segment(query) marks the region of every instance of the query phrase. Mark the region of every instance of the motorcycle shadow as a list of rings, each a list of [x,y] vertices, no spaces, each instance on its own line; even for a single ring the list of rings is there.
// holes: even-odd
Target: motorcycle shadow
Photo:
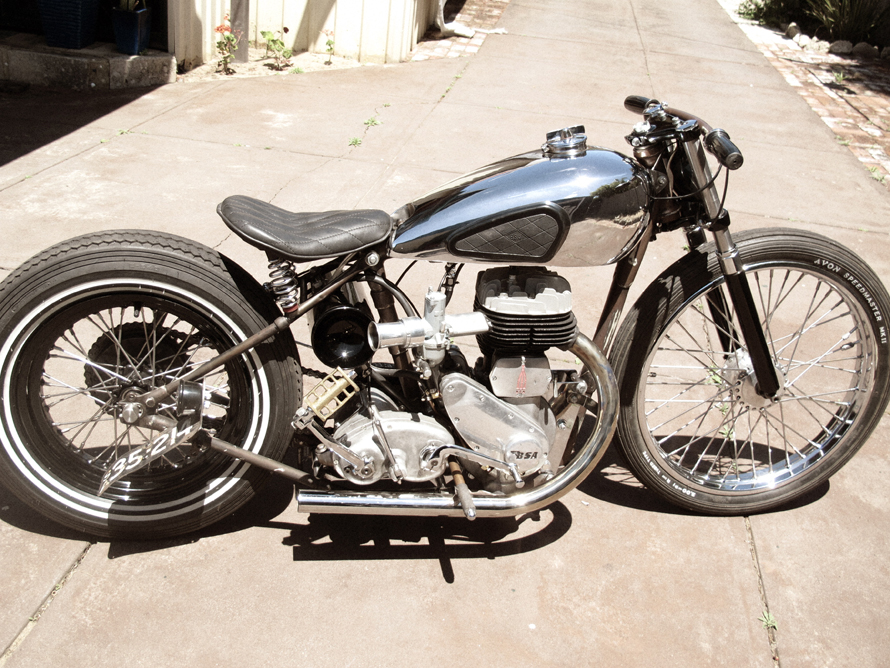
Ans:
[[[626,461],[617,447],[610,447],[592,474],[578,486],[577,490],[589,496],[611,504],[647,512],[693,516],[698,514],[673,505],[652,492],[637,480]],[[806,506],[817,501],[827,494],[830,488],[830,481],[825,481],[809,492],[784,505],[765,512],[774,513],[787,511]]]
[[[594,471],[578,486],[577,490],[588,496],[607,503],[640,511],[680,515],[690,515],[694,513],[672,505],[652,492],[637,480],[617,447],[609,447]]]
[[[196,542],[203,538],[235,533],[255,527],[285,530],[291,532],[282,539],[282,544],[293,548],[293,561],[384,559],[440,559],[447,579],[448,573],[444,565],[449,559],[491,559],[540,549],[560,539],[572,525],[571,511],[559,501],[541,511],[512,518],[479,519],[471,523],[462,518],[435,518],[331,515],[309,515],[307,524],[275,520],[293,503],[294,487],[288,480],[272,477],[258,492],[256,497],[237,512],[201,531],[171,539],[108,541],[108,557],[112,559],[132,554],[161,550]],[[647,512],[674,514],[693,514],[664,502],[636,480],[616,448],[610,448],[592,474],[578,486],[577,491],[605,503]],[[103,541],[45,519],[0,486],[0,521],[27,532],[67,540]],[[782,512],[814,503],[828,492],[831,483],[827,481],[792,503],[769,512]]]
[[[23,503],[4,487],[0,485],[0,522],[4,523],[30,533],[67,540],[90,541],[90,537],[73,529],[67,528],[44,517]]]
[[[394,560],[438,557],[453,559],[490,559],[533,551],[553,543],[567,533],[573,523],[571,513],[562,503],[556,502],[544,510],[507,518],[482,518],[471,522],[459,517],[399,517],[377,516],[308,515],[309,524],[293,525],[289,536],[282,541],[284,545],[294,546],[294,561],[383,559]]]

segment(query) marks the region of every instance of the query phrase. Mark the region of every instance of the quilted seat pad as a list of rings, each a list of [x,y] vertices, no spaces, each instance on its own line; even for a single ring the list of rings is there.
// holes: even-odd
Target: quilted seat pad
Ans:
[[[281,257],[302,262],[338,256],[378,244],[387,238],[393,226],[393,221],[389,214],[381,210],[364,210],[332,211],[317,213],[294,213],[254,198],[239,195],[226,198],[217,208],[217,212],[230,229],[251,245]]]

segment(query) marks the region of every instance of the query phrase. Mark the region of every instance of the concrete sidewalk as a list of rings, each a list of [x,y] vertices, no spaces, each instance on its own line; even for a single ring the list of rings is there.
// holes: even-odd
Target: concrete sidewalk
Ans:
[[[425,664],[535,666],[773,666],[839,666],[884,666],[889,654],[890,581],[887,431],[880,429],[847,467],[794,508],[749,518],[711,518],[682,514],[639,487],[613,455],[576,491],[545,511],[515,520],[459,521],[298,515],[291,485],[276,479],[243,511],[200,534],[155,543],[89,542],[43,520],[0,488],[0,666],[416,666]],[[222,250],[262,280],[265,274],[263,253],[233,239],[214,212],[219,200],[239,192],[297,210],[368,207],[392,210],[460,173],[542,144],[546,131],[583,122],[593,143],[625,152],[624,136],[638,120],[621,106],[626,94],[656,96],[728,130],[745,154],[745,167],[732,175],[727,203],[737,228],[783,225],[821,231],[859,252],[887,283],[890,273],[888,195],[763,57],[715,0],[511,0],[499,24],[508,34],[491,34],[476,56],[290,76],[170,85],[141,93],[130,90],[89,96],[45,91],[0,94],[0,265],[5,273],[42,248],[78,233],[119,228],[149,228],[181,234]],[[604,269],[563,271],[581,299],[577,311],[582,330],[593,330],[610,272]],[[683,251],[681,235],[659,237],[637,283],[641,287]],[[774,644],[758,619],[767,608],[779,623]],[[420,269],[411,281],[419,295],[439,272]],[[455,298],[469,304],[472,281],[466,279]]]

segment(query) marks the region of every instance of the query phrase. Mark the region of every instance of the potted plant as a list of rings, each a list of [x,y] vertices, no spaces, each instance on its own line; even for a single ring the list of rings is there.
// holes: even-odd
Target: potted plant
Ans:
[[[44,34],[48,46],[73,49],[80,49],[90,45],[95,41],[98,7],[98,0],[40,0],[39,5]]]
[[[146,5],[146,0],[120,0],[119,6],[112,9],[112,20],[116,44],[119,52],[131,55],[136,55],[147,49],[151,31],[151,10]]]

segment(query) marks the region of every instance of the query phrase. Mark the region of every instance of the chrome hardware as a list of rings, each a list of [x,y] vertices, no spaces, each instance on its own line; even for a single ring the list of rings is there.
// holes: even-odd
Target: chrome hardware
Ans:
[[[277,259],[271,261],[268,265],[271,281],[265,285],[273,294],[276,301],[285,313],[296,309],[299,305],[295,273],[293,263],[285,259]]]
[[[569,127],[547,133],[545,143],[542,147],[543,151],[548,154],[568,157],[582,155],[586,152],[587,148],[585,129],[583,125]]]
[[[757,381],[750,355],[746,349],[740,348],[727,357],[723,367],[719,372],[735,401],[752,408],[759,409],[766,408],[780,400],[784,393],[786,378],[780,365],[774,365],[779,383],[779,390],[774,396],[768,397],[761,396],[757,391]]]
[[[709,219],[713,221],[719,217],[721,210],[721,199],[717,189],[713,182],[712,175],[704,151],[703,145],[699,137],[695,137],[681,143],[687,158],[688,162],[692,169],[694,182],[701,191],[699,195],[706,209]]]
[[[394,481],[401,483],[404,474],[398,464],[387,439],[380,415],[375,405],[372,403],[368,407],[371,415],[371,419],[373,426],[373,430],[378,439],[379,445],[383,451],[387,459],[391,477]]]
[[[583,398],[586,394],[588,390],[588,385],[586,381],[577,377],[577,374],[572,374],[572,376],[568,381],[556,383],[556,393],[559,394],[565,393],[567,399],[570,403],[574,403],[578,402],[583,403]]]
[[[712,231],[717,249],[717,255],[722,270],[725,275],[733,275],[739,273],[742,269],[741,262],[738,255],[738,250],[729,233],[728,229],[713,229]]]
[[[412,316],[395,322],[381,323],[372,322],[369,326],[368,333],[369,344],[373,350],[394,346],[405,347],[414,347],[422,345],[427,335],[432,335],[433,331],[429,324],[422,318]]]
[[[137,402],[129,402],[121,405],[119,416],[120,420],[125,424],[132,425],[137,424],[145,413],[145,406]]]
[[[508,473],[514,480],[518,489],[525,485],[517,466],[513,463],[506,462],[458,445],[444,445],[436,448],[429,448],[421,455],[422,467],[432,469],[437,469],[441,467],[443,460],[450,456],[457,457]]]
[[[646,108],[643,113],[643,117],[647,120],[662,121],[666,120],[668,116],[666,109],[670,106],[666,103],[660,102],[656,100],[652,100],[650,104]]]
[[[598,409],[596,425],[569,464],[538,486],[524,488],[521,492],[505,495],[474,494],[473,499],[477,517],[514,516],[523,512],[531,512],[553,503],[575,487],[597,465],[614,431],[617,420],[618,402],[617,382],[605,356],[589,339],[580,334],[570,349],[585,365],[584,375],[596,385],[598,397]],[[298,490],[296,497],[299,512],[317,513],[370,514],[381,515],[464,516],[464,509],[450,490],[438,492],[416,491],[386,492],[314,491]]]
[[[381,323],[372,322],[368,328],[368,342],[373,350],[395,346],[410,348],[423,347],[422,357],[432,366],[438,365],[443,359],[450,338],[482,334],[489,330],[489,322],[483,313],[475,312],[453,315],[445,314],[446,294],[442,292],[430,290],[425,299],[424,318],[413,316],[395,322]]]

